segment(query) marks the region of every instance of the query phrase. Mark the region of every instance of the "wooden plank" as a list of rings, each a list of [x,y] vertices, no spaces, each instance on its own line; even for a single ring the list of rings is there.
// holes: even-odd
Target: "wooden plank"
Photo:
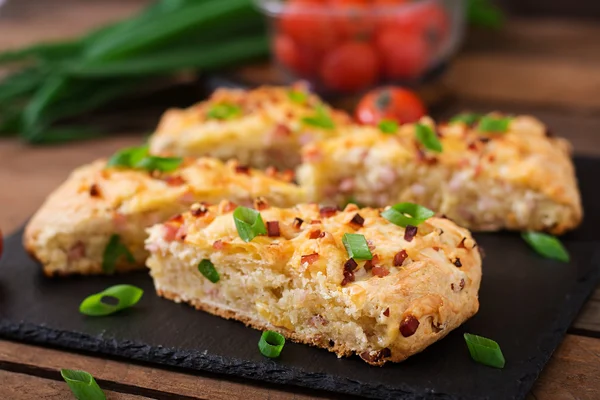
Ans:
[[[86,370],[100,380],[118,384],[149,389],[166,394],[176,394],[193,398],[228,399],[306,399],[315,397],[296,393],[296,394],[234,382],[228,382],[216,378],[158,369],[139,365],[103,359],[12,342],[0,341],[0,368],[8,363],[16,363],[27,366],[33,366],[38,370],[56,371],[64,367]],[[533,398],[554,400],[571,399],[591,400],[597,398],[595,394],[600,393],[600,381],[590,378],[600,375],[600,340],[574,335],[567,335],[542,373],[532,391]]]
[[[567,335],[542,373],[531,392],[535,399],[544,400],[596,400],[600,391],[600,382],[596,377],[600,376],[600,340],[592,338],[571,335]]]
[[[193,399],[200,399],[227,400],[231,399],[258,400],[268,399],[273,400],[307,400],[313,398],[328,398],[313,392],[309,395],[301,394],[301,389],[296,389],[294,393],[286,392],[261,383],[260,387],[252,384],[236,382],[227,377],[210,377],[197,374],[189,374],[154,368],[134,364],[82,355],[68,352],[0,340],[0,368],[14,368],[16,363],[22,371],[29,368],[30,373],[49,371],[57,371],[63,368],[85,370],[94,376],[98,381],[102,380],[111,383],[148,389],[159,392],[165,396],[172,395],[187,396]]]
[[[0,140],[0,182],[3,182],[5,188],[12,188],[12,190],[0,190],[0,204],[6,206],[0,208],[0,229],[5,233],[11,232],[29,218],[41,204],[46,196],[60,184],[75,167],[88,163],[97,158],[110,155],[117,149],[127,146],[140,143],[142,139],[140,136],[129,135],[90,142],[77,142],[55,147],[34,147],[28,146],[14,139],[6,139]]]
[[[82,34],[92,28],[132,15],[151,0],[46,0],[42,2],[34,0],[9,1],[4,8],[0,9],[0,48],[5,49],[15,48],[36,42],[41,40],[48,41],[64,39]]]
[[[459,97],[488,101],[493,100],[497,101],[535,104],[539,106],[558,107],[579,111],[585,110],[591,113],[600,110],[600,97],[589,94],[600,92],[600,70],[597,64],[586,65],[574,60],[563,60],[547,57],[527,57],[516,55],[496,53],[490,54],[465,53],[456,59],[445,78],[446,82],[456,91]]]
[[[3,399],[18,400],[29,400],[33,399],[40,400],[50,400],[73,399],[74,397],[67,385],[64,381],[57,381],[29,375],[0,370],[0,392]],[[109,400],[138,400],[151,399],[148,397],[141,396],[130,394],[120,393],[108,390],[103,390]]]
[[[600,287],[595,290],[595,291],[582,309],[574,323],[572,328],[590,333],[594,332],[598,335],[600,335]]]

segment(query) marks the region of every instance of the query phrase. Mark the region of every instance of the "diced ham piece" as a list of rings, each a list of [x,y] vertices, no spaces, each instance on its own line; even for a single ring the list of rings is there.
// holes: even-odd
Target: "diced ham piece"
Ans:
[[[319,254],[317,253],[313,253],[313,254],[301,256],[301,262],[302,264],[306,263],[309,265],[313,264],[315,262],[319,259]]]
[[[389,270],[384,267],[375,265],[371,271],[374,276],[383,277],[389,275]]]
[[[119,232],[123,231],[127,228],[128,220],[127,222],[127,217],[125,215],[118,212],[113,213],[113,221],[116,231]]]
[[[353,178],[345,178],[340,181],[338,188],[340,192],[350,192],[354,189],[355,185],[355,179]]]
[[[307,134],[303,134],[298,137],[298,141],[301,145],[305,145],[311,142],[313,139],[312,135]]]
[[[168,242],[172,242],[172,241],[176,240],[177,234],[179,230],[179,226],[178,226],[171,224],[164,224],[163,227],[163,239]]]
[[[85,256],[86,249],[85,245],[82,241],[78,241],[68,250],[67,254],[67,258],[69,262],[77,261]],[[0,245],[0,255],[1,253],[1,243]],[[1,235],[0,237],[0,242],[1,240]]]
[[[194,203],[195,199],[195,197],[193,193],[189,191],[187,191],[180,196],[179,197],[179,201],[183,203]]]
[[[186,183],[185,179],[178,175],[174,175],[176,176],[168,176],[163,180],[170,186],[180,186]]]
[[[321,161],[323,156],[321,151],[317,148],[315,147],[311,147],[304,152],[303,157],[303,161],[308,162],[317,162]]]
[[[418,319],[411,315],[407,315],[402,321],[399,328],[402,335],[402,336],[406,337],[410,337],[411,336],[415,333],[418,328],[420,323],[419,323]]]

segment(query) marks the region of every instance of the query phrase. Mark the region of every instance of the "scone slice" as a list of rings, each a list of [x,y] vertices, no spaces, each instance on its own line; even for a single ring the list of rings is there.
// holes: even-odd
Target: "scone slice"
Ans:
[[[61,186],[53,192],[28,224],[24,237],[25,248],[42,264],[46,275],[89,274],[109,273],[143,268],[147,253],[144,249],[145,229],[187,209],[195,202],[214,203],[226,199],[238,204],[251,205],[257,199],[263,199],[282,206],[290,206],[304,200],[304,193],[299,187],[289,182],[292,177],[274,173],[268,174],[242,166],[234,161],[224,163],[215,159],[204,158],[196,160],[187,159],[174,171],[161,173],[123,168],[109,167],[104,159],[76,169]],[[170,234],[176,236],[182,234],[174,231]]]
[[[262,168],[273,166],[282,169],[295,168],[300,162],[300,147],[313,140],[332,137],[338,134],[337,129],[350,123],[350,119],[345,113],[331,109],[318,98],[301,87],[262,87],[252,90],[228,89],[219,89],[207,100],[184,110],[172,109],[166,112],[162,118],[156,131],[150,139],[151,152],[158,154],[170,154],[178,156],[209,156],[225,160],[234,158],[251,167]]]
[[[420,128],[413,124],[402,125],[395,133],[387,134],[374,127],[357,128],[353,134],[312,143],[303,148],[303,162],[297,173],[299,183],[306,188],[310,200],[341,205],[351,201],[370,206],[382,206],[399,202],[412,202],[421,204],[451,218],[461,225],[474,230],[489,231],[503,229],[544,231],[559,234],[578,226],[582,217],[581,202],[568,142],[563,139],[550,137],[545,126],[536,119],[526,116],[510,118],[499,115],[490,115],[486,117],[506,125],[506,131],[486,133],[481,126],[469,126],[461,122],[437,125],[428,117],[420,121]],[[427,126],[442,146],[441,153],[429,148],[417,138],[416,130]]]
[[[401,361],[433,344],[477,312],[481,274],[481,258],[476,244],[468,231],[445,218],[432,218],[416,227],[406,229],[391,223],[380,215],[381,210],[348,205],[343,212],[307,203],[291,208],[261,207],[260,214],[267,227],[267,234],[246,242],[239,237],[231,209],[222,203],[202,213],[188,212],[173,220],[150,228],[146,246],[151,253],[147,262],[158,294],[177,302],[186,302],[201,310],[226,318],[239,320],[255,328],[275,330],[292,340],[325,348],[341,356],[357,354],[370,364],[381,365],[388,361]],[[373,257],[370,261],[351,259],[342,241],[344,233],[364,235]],[[200,262],[210,262],[218,275],[218,281],[205,277],[199,270]],[[174,229],[185,231],[185,238],[171,238],[169,232]]]

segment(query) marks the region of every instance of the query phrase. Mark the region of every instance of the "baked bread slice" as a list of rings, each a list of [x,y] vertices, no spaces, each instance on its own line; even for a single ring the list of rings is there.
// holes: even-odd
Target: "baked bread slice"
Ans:
[[[205,156],[215,157],[224,160],[235,158],[245,165],[263,169],[270,166],[282,169],[295,168],[300,162],[300,146],[316,139],[324,139],[337,135],[337,128],[351,122],[350,116],[340,111],[336,111],[323,104],[318,97],[305,91],[301,88],[277,87],[261,87],[253,90],[219,89],[207,100],[184,110],[178,109],[168,110],[163,116],[155,132],[150,139],[150,148],[152,153],[194,157]],[[303,118],[308,118],[308,122],[303,122]]]
[[[24,244],[27,250],[42,263],[45,275],[96,274],[143,268],[147,253],[144,249],[145,229],[189,208],[193,202],[218,202],[226,198],[238,204],[253,204],[253,199],[263,197],[274,204],[289,206],[302,201],[304,197],[302,190],[279,175],[269,176],[262,172],[242,167],[233,161],[227,163],[206,158],[197,160],[186,160],[173,172],[163,173],[112,167],[107,167],[106,161],[100,160],[75,170],[61,186],[53,192],[27,225],[24,237]]]
[[[436,132],[443,149],[439,153],[425,147],[415,136],[415,124],[402,125],[395,133],[387,134],[374,127],[354,128],[355,133],[309,144],[303,148],[303,163],[297,172],[298,181],[307,191],[309,201],[342,205],[350,200],[365,205],[378,207],[399,202],[412,202],[420,204],[447,216],[462,226],[479,231],[491,231],[503,229],[544,231],[560,234],[577,226],[582,219],[582,208],[569,144],[566,140],[548,136],[546,127],[534,117],[522,116],[506,119],[500,115],[489,115],[487,119],[507,125],[506,131],[497,133],[482,132],[482,126],[470,126],[462,122],[435,125],[431,119],[425,118],[420,122]]]
[[[379,210],[348,205],[343,212],[306,203],[285,209],[261,207],[260,213],[267,226],[268,236],[258,236],[248,243],[239,238],[230,205],[223,203],[202,213],[188,212],[166,223],[150,227],[146,247],[152,253],[147,262],[158,294],[176,302],[186,302],[197,308],[225,318],[235,319],[255,328],[275,330],[292,340],[328,349],[341,357],[357,353],[371,365],[381,365],[388,361],[402,361],[440,339],[477,312],[481,270],[481,257],[471,234],[448,219],[431,217],[415,229],[398,227],[382,217]],[[344,233],[364,234],[374,259],[368,261],[351,260],[342,242]],[[215,284],[199,271],[199,263],[209,260],[220,277]],[[173,229],[185,232],[185,238],[171,238]]]

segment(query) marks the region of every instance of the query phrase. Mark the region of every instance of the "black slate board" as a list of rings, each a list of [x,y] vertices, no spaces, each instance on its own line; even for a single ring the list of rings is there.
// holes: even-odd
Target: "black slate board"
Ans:
[[[182,368],[207,371],[263,381],[387,399],[523,399],[597,282],[600,260],[600,192],[596,182],[600,172],[600,159],[577,159],[576,163],[586,214],[585,223],[577,230],[563,239],[573,258],[569,265],[540,258],[515,233],[477,234],[476,239],[485,249],[484,276],[480,294],[481,310],[476,316],[438,343],[403,363],[379,368],[369,366],[357,358],[338,359],[331,352],[288,342],[280,359],[273,361],[261,356],[256,347],[260,333],[234,321],[227,321],[154,296],[151,280],[145,272],[112,277],[49,279],[42,276],[39,266],[27,256],[20,243],[22,231],[7,239],[5,255],[0,263],[0,337],[109,355]],[[139,306],[116,315],[103,318],[91,318],[80,315],[76,309],[83,298],[115,283],[132,283],[147,291]],[[474,363],[470,358],[462,337],[465,331],[496,339],[502,347],[507,363],[502,371]]]

